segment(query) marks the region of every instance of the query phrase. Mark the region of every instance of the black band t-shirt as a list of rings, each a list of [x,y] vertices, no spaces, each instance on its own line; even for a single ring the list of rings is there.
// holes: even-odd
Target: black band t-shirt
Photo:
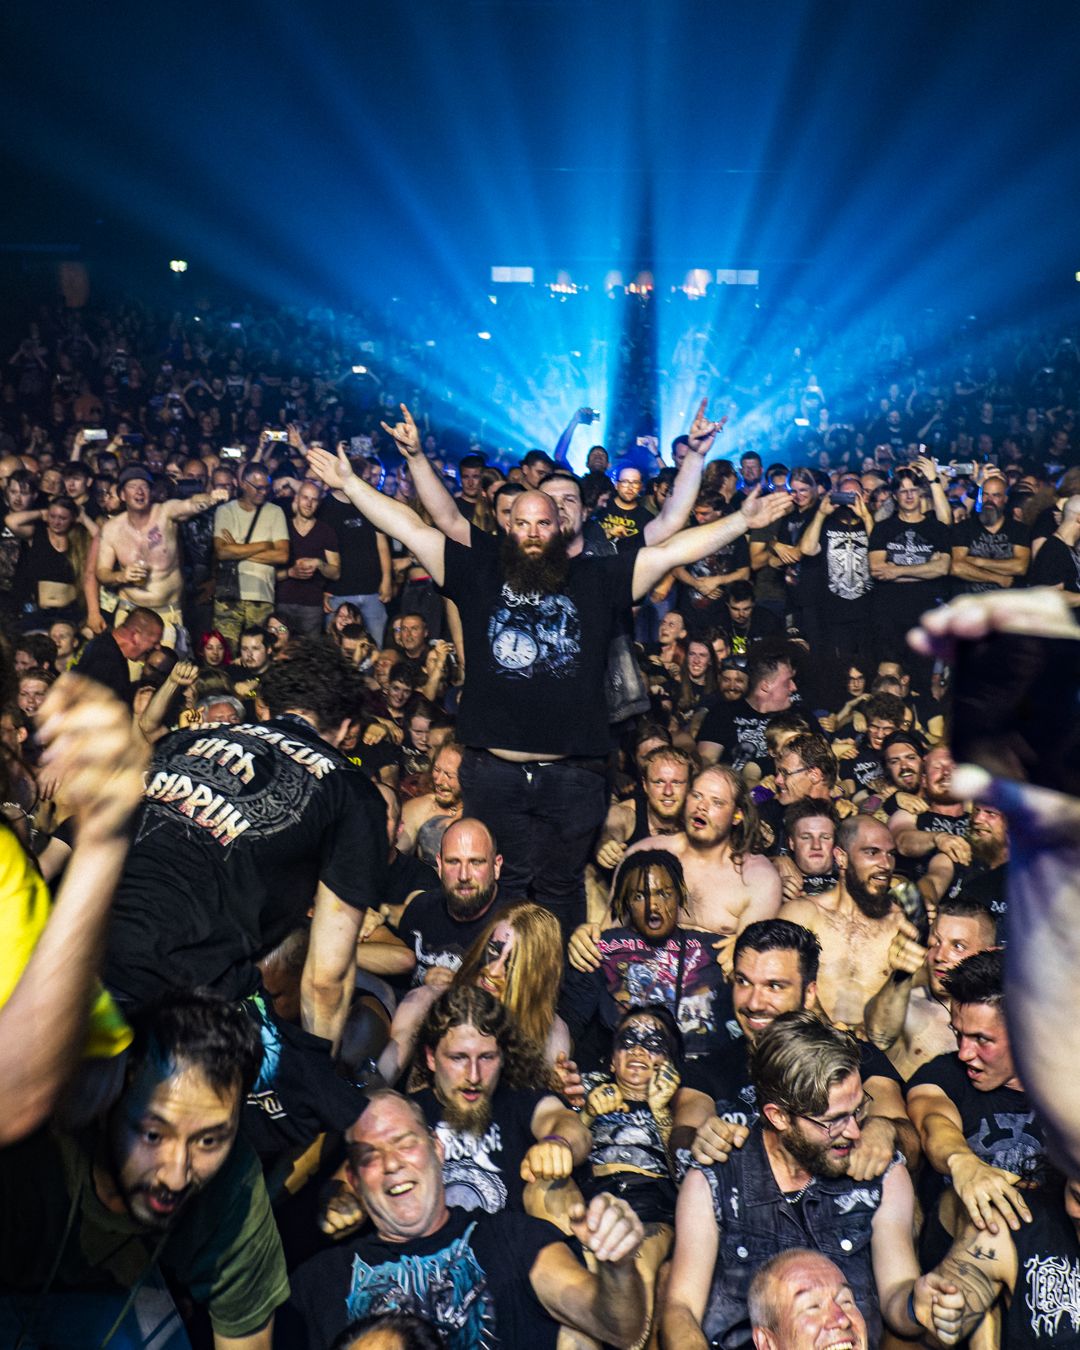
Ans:
[[[468,920],[457,920],[450,914],[445,893],[440,886],[415,897],[406,908],[395,931],[414,952],[417,964],[412,975],[412,985],[422,985],[429,970],[437,966],[455,973],[459,969],[464,955],[484,930],[498,906],[497,900],[480,915]]]
[[[318,518],[330,526],[337,538],[341,567],[340,577],[328,585],[331,594],[338,596],[377,594],[381,581],[381,566],[378,555],[377,543],[378,531],[351,503],[338,501],[332,494],[328,494],[321,504]]]
[[[392,1311],[410,1312],[426,1318],[445,1336],[448,1350],[480,1350],[484,1347],[527,1347],[531,1350],[555,1350],[558,1329],[533,1292],[529,1274],[543,1249],[564,1240],[559,1230],[545,1221],[514,1213],[474,1214],[452,1207],[447,1222],[433,1234],[403,1242],[385,1242],[375,1235],[344,1243],[311,1259],[292,1276],[292,1298],[277,1318],[275,1340],[298,1350],[325,1350],[352,1319]]]
[[[1028,577],[1029,584],[1033,586],[1062,586],[1065,591],[1074,594],[1080,591],[1080,553],[1055,535],[1050,535],[1031,564]]]
[[[349,906],[377,907],[384,898],[386,862],[385,806],[375,786],[302,719],[288,714],[262,724],[217,724],[171,733],[156,748],[125,868],[117,888],[108,931],[104,978],[109,988],[131,1002],[143,1002],[169,988],[212,987],[227,998],[240,998],[258,989],[256,961],[303,923],[321,882]]]
[[[546,755],[605,756],[610,748],[605,682],[609,644],[622,614],[631,607],[634,553],[609,557],[573,557],[563,590],[554,594],[520,593],[503,580],[496,541],[473,528],[471,548],[446,540],[444,593],[458,606],[463,627],[468,677],[459,712],[458,737],[464,745]]]
[[[539,1103],[550,1094],[544,1090],[515,1090],[499,1085],[492,1096],[490,1121],[482,1133],[458,1130],[445,1121],[443,1108],[432,1087],[425,1088],[412,1095],[444,1150],[443,1179],[448,1204],[469,1211],[496,1213],[503,1210],[523,1212],[524,1183],[520,1174],[521,1162],[535,1141],[530,1124]]]
[[[980,559],[1009,560],[1014,557],[1016,547],[1030,548],[1030,533],[1026,526],[1005,517],[998,531],[989,531],[976,515],[954,526],[952,536],[952,548],[967,548],[969,557],[976,562]],[[993,592],[1003,588],[992,582],[979,582],[954,578],[955,593],[976,593]],[[1013,578],[1013,585],[1017,584],[1018,578]]]
[[[869,553],[885,552],[887,562],[901,568],[921,566],[931,562],[935,553],[948,555],[950,550],[949,529],[934,517],[928,516],[917,522],[903,521],[898,514],[875,525],[869,540]],[[879,620],[893,620],[898,624],[910,625],[914,618],[932,606],[947,592],[948,582],[946,577],[907,581],[903,579],[877,582],[873,594],[873,610]]]

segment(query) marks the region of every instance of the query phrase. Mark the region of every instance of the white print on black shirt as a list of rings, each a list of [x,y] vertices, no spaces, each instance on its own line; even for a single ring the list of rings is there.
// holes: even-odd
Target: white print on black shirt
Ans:
[[[293,827],[312,795],[311,779],[321,780],[338,767],[334,761],[321,751],[272,727],[230,727],[227,734],[200,737],[184,750],[182,759],[198,761],[197,777],[172,767],[157,770],[145,791],[145,800],[159,810],[167,807],[166,815],[178,814],[205,831],[224,848],[252,827],[263,837]],[[280,753],[305,770],[305,774],[272,772],[274,752]],[[153,812],[148,812],[140,828],[141,839],[153,828]],[[253,787],[262,760],[264,785]],[[177,765],[180,755],[170,761]]]
[[[909,528],[886,546],[888,561],[894,565],[902,567],[918,566],[931,561],[933,554],[933,546],[917,534],[915,530]]]
[[[541,675],[568,678],[576,674],[579,666],[581,635],[580,617],[572,599],[562,594],[519,593],[504,583],[501,590],[502,601],[489,622],[488,638],[497,673],[513,678],[530,678]]]
[[[868,592],[871,586],[866,534],[842,533],[829,534],[827,554],[827,572],[829,589],[840,599],[851,600],[858,599]]]
[[[1036,1255],[1025,1261],[1026,1304],[1031,1313],[1031,1326],[1036,1338],[1041,1338],[1044,1333],[1050,1337],[1056,1336],[1061,1319],[1066,1316],[1071,1320],[1073,1334],[1080,1332],[1080,1273],[1075,1262],[1059,1256],[1041,1257]]]
[[[968,1144],[980,1159],[999,1169],[1023,1174],[1025,1163],[1042,1152],[1042,1142],[1031,1131],[1032,1113],[994,1111],[991,1119],[980,1119],[978,1129],[967,1137]]]
[[[413,982],[414,985],[424,984],[424,977],[429,969],[437,967],[456,972],[460,967],[463,958],[460,953],[437,949],[429,952],[424,948],[422,935],[414,929],[414,949],[417,962],[417,967]]]
[[[1014,555],[1014,544],[1004,529],[994,533],[984,529],[979,533],[972,535],[968,549],[969,556],[990,559],[1011,559]]]
[[[492,1123],[483,1136],[453,1130],[446,1122],[440,1121],[434,1127],[436,1136],[442,1144],[444,1152],[443,1175],[447,1203],[469,1211],[481,1210],[494,1214],[505,1209],[509,1192],[498,1167],[490,1154],[502,1152],[501,1130],[497,1123]]]

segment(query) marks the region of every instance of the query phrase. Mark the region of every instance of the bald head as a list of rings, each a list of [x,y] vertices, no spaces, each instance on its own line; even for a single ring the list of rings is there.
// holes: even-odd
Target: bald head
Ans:
[[[1062,518],[1063,522],[1075,523],[1080,522],[1080,495],[1074,495],[1067,499],[1062,509]]]
[[[528,489],[517,494],[512,501],[510,511],[511,522],[525,518],[531,518],[539,512],[547,512],[554,513],[556,509],[553,498],[546,492],[538,489]]]
[[[503,859],[497,852],[495,839],[486,824],[474,818],[465,818],[450,825],[443,836],[437,864],[450,917],[464,922],[478,918],[490,908],[495,898]]]
[[[763,1265],[754,1278],[748,1292],[748,1304],[755,1350],[814,1350],[822,1344],[849,1342],[858,1350],[867,1350],[868,1336],[865,1322],[843,1273],[833,1262],[819,1252],[796,1248],[783,1252]]]
[[[444,857],[447,852],[465,848],[471,851],[483,851],[485,855],[494,858],[497,850],[496,842],[490,829],[479,819],[466,817],[450,825],[443,835],[440,853]]]

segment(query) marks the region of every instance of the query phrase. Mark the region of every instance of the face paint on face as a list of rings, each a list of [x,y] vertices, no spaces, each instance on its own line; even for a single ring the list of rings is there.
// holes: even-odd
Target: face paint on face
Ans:
[[[611,1061],[612,1073],[624,1096],[630,1100],[643,1100],[647,1095],[649,1084],[658,1066],[671,1061],[671,1044],[663,1028],[655,1019],[646,1015],[634,1018],[623,1026],[615,1038]]]

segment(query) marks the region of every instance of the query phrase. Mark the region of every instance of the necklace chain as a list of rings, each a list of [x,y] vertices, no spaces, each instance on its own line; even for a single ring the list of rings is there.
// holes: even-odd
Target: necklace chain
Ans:
[[[784,1200],[790,1205],[795,1205],[799,1203],[807,1192],[813,1185],[816,1178],[815,1179],[812,1175],[807,1183],[797,1192],[793,1196],[784,1192]]]

